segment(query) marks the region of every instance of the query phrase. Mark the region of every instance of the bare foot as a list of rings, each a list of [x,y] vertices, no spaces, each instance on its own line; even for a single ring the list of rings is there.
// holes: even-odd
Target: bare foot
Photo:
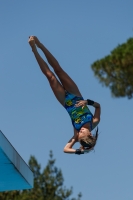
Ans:
[[[35,41],[35,43],[39,48],[41,44],[39,40],[36,36],[33,36],[33,37]]]
[[[36,48],[35,43],[35,41],[33,36],[30,36],[28,41],[32,49]]]

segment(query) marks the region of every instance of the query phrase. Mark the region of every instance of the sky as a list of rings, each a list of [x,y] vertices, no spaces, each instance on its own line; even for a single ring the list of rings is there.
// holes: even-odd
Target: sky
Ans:
[[[95,61],[109,55],[112,50],[119,44],[126,42],[128,38],[133,37],[133,0],[107,0],[93,1],[87,0],[81,1],[77,0],[69,1],[54,0],[24,1],[9,1],[5,0],[0,2],[0,39],[1,41],[0,50],[0,129],[27,163],[31,155],[35,156],[42,169],[44,169],[49,159],[49,152],[51,149],[56,160],[55,165],[62,170],[64,181],[64,185],[68,188],[73,187],[73,192],[72,197],[76,197],[80,191],[82,194],[82,200],[92,199],[97,200],[101,199],[104,200],[133,200],[133,167],[132,150],[133,130],[132,126],[133,116],[133,101],[126,98],[113,98],[109,89],[101,85],[91,69],[91,64]],[[78,156],[63,153],[64,146],[73,135],[73,128],[68,114],[62,106],[56,100],[51,90],[47,80],[40,70],[28,43],[28,37],[35,34],[39,39],[57,59],[62,67],[71,77],[76,83],[85,99],[89,98],[101,104],[101,121],[99,125],[99,136],[95,151],[88,154]],[[40,50],[40,54],[45,60],[45,57]],[[90,107],[90,111],[94,112],[94,108]],[[80,147],[76,143],[75,148]]]

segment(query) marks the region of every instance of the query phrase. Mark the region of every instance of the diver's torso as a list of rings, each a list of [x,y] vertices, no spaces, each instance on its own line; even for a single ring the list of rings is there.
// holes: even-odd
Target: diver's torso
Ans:
[[[69,114],[72,121],[72,123],[75,128],[75,129],[80,130],[80,128],[86,124],[86,126],[89,122],[90,128],[92,131],[92,124],[93,116],[88,107],[86,105],[82,110],[82,107],[75,107],[76,102],[82,100],[84,100],[83,97],[79,97],[74,95],[67,92],[66,93],[65,100],[65,104],[64,106],[66,109],[68,113]]]

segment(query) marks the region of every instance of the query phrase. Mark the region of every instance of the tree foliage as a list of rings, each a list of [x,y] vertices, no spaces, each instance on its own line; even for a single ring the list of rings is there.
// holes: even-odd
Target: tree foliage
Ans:
[[[50,158],[48,161],[48,163],[42,172],[41,171],[41,167],[34,156],[31,156],[29,161],[29,165],[34,174],[34,188],[30,190],[17,191],[5,192],[0,193],[0,200],[80,200],[81,198],[81,193],[79,193],[77,198],[73,198],[69,197],[72,195],[72,186],[70,189],[66,189],[65,185],[64,187],[63,184],[64,180],[63,178],[62,171],[55,166],[55,159],[53,159],[53,155],[51,150],[50,152]]]
[[[95,61],[91,66],[93,71],[94,71],[95,76],[99,79],[102,84],[110,88],[111,90],[112,95],[115,97],[126,97],[126,95],[129,99],[133,98],[133,38],[131,38],[127,40],[127,42],[117,46],[111,53],[111,54],[100,60]]]

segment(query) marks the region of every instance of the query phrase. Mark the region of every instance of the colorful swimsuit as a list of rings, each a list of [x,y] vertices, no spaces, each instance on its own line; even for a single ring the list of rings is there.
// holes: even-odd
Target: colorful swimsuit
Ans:
[[[72,123],[75,128],[75,129],[80,130],[81,127],[85,124],[89,122],[90,122],[91,128],[92,131],[92,120],[93,116],[88,107],[86,106],[82,109],[81,105],[80,107],[75,107],[76,102],[82,100],[84,100],[83,97],[78,97],[74,95],[69,93],[70,92],[66,92],[65,101],[65,106],[64,106],[66,109],[68,113],[69,114],[72,121]]]

